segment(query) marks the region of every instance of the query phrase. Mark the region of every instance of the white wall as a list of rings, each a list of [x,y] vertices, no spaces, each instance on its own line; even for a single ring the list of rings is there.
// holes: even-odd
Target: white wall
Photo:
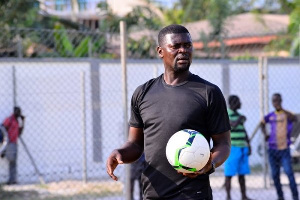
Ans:
[[[85,72],[86,127],[87,153],[87,173],[88,179],[96,179],[107,178],[105,167],[105,161],[111,151],[121,145],[125,139],[124,134],[124,121],[122,103],[122,87],[121,66],[119,61],[106,61],[96,60],[99,64],[99,83],[91,83],[91,69],[90,60],[36,60],[18,60],[0,61],[0,117],[1,121],[12,112],[13,100],[12,67],[14,65],[16,74],[16,100],[23,110],[26,120],[23,138],[27,145],[36,163],[46,182],[68,179],[82,179],[83,169],[83,154],[82,137],[83,133],[82,106],[82,88],[81,73]],[[247,116],[246,129],[250,135],[259,121],[259,103],[258,68],[256,62],[234,62],[229,64],[229,88],[230,94],[236,94],[241,98],[242,104],[241,113]],[[269,76],[270,80],[270,95],[274,92],[280,92],[283,96],[283,105],[288,109],[299,113],[300,107],[298,94],[300,86],[300,66],[293,61],[280,64],[270,64]],[[130,106],[131,96],[137,86],[163,73],[163,67],[161,61],[155,60],[144,60],[140,61],[128,61],[128,106]],[[102,162],[93,161],[93,140],[92,99],[93,88],[92,84],[99,84],[100,90],[100,130],[102,146]],[[192,72],[223,88],[222,61],[209,61],[195,60],[190,68]],[[39,182],[31,161],[20,143],[18,162],[19,183]],[[256,151],[261,139],[258,133],[253,140],[253,155],[250,159],[250,165],[261,163],[261,158]],[[6,161],[0,158],[0,182],[6,182],[8,169]],[[115,172],[122,177],[124,173],[122,166]]]

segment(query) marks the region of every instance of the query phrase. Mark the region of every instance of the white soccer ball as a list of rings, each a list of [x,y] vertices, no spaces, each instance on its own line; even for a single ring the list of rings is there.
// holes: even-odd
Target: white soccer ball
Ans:
[[[193,173],[202,169],[207,163],[210,157],[210,149],[209,145],[207,141],[203,135],[197,131],[189,129],[185,129],[180,131],[179,131],[172,135],[167,144],[166,149],[166,156],[170,164],[178,171],[185,173]]]

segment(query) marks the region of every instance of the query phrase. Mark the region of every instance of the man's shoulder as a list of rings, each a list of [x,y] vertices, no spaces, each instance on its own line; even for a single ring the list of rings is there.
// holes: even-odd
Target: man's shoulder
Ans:
[[[195,74],[192,74],[190,81],[193,82],[197,83],[198,84],[204,85],[207,89],[212,90],[220,88],[215,84]]]
[[[159,76],[159,77],[151,79],[144,83],[140,85],[136,88],[134,93],[133,96],[139,96],[143,95],[146,91],[150,89],[153,84],[161,79],[161,76]]]

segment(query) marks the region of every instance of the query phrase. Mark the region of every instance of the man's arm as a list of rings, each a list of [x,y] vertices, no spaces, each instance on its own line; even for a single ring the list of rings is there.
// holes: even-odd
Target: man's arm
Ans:
[[[21,115],[20,117],[22,121],[22,126],[19,127],[19,135],[21,135],[23,133],[25,121],[25,116]]]
[[[252,150],[249,137],[248,138],[248,134],[246,130],[245,129],[246,139],[246,140],[248,147],[249,150],[248,155],[249,157],[252,153]]]
[[[288,120],[295,122],[297,121],[297,119],[296,115],[295,115],[292,113],[288,111],[283,109],[284,112],[286,113]]]
[[[265,120],[262,120],[261,123],[261,130],[264,136],[266,141],[267,141],[269,136],[268,135],[266,129],[266,124]]]
[[[246,121],[246,117],[241,115],[236,121],[231,121],[230,119],[230,126],[233,128],[237,127],[238,125],[245,122]]]
[[[130,163],[136,161],[142,154],[143,153],[144,141],[143,129],[142,128],[138,128],[130,127],[129,132],[128,140],[121,148],[113,150],[108,159],[107,160],[106,164],[107,172],[112,179],[117,181],[118,179],[113,173],[118,164]]]
[[[215,167],[218,167],[224,163],[228,157],[230,153],[231,145],[230,131],[226,131],[226,132],[212,136],[213,146],[212,151],[211,149],[212,155],[212,162],[216,163],[215,164]]]

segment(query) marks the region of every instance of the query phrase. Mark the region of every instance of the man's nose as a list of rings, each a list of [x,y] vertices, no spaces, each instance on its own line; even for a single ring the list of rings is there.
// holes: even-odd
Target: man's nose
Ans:
[[[187,52],[187,48],[186,47],[182,45],[181,47],[180,45],[179,52]]]

